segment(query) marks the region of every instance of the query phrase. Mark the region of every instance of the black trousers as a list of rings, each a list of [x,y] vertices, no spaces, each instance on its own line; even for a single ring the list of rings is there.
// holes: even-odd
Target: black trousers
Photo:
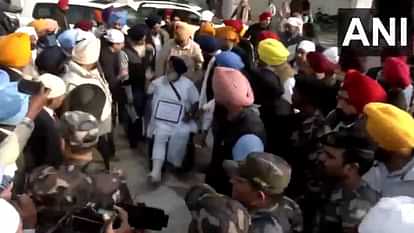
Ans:
[[[115,158],[115,145],[112,131],[111,133],[100,136],[98,143],[97,149],[101,154],[103,158],[106,169],[110,170],[110,161],[114,156]]]

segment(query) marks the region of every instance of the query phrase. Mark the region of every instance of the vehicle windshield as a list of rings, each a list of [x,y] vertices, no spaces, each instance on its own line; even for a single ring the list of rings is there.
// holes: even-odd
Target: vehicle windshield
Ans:
[[[144,22],[146,18],[152,15],[157,15],[161,17],[162,18],[164,18],[165,12],[168,9],[159,9],[152,7],[140,7],[137,12],[137,21],[140,22]],[[194,25],[199,25],[200,21],[200,17],[196,14],[192,12],[184,10],[178,9],[174,9],[173,12],[173,17],[177,16],[178,18],[179,16],[180,20],[188,23]]]
[[[91,7],[74,5],[71,5],[68,12],[67,16],[69,24],[75,24],[80,21],[83,20],[90,20],[94,19],[94,11],[99,9]],[[53,17],[56,13],[57,9],[56,4],[52,3],[37,3],[33,11],[33,18],[53,18]]]

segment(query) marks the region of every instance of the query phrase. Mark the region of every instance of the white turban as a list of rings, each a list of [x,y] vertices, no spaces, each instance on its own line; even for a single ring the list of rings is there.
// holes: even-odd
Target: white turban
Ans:
[[[414,199],[410,197],[404,196],[389,198],[382,198],[377,205],[372,208],[367,215],[363,220],[359,227],[359,233],[414,233]]]
[[[316,46],[314,42],[308,40],[304,40],[300,42],[297,49],[301,49],[305,51],[307,53],[311,52],[315,52],[316,50]]]
[[[300,34],[302,34],[303,26],[304,23],[302,19],[298,17],[289,17],[287,21],[287,25],[288,24],[292,26],[300,28],[299,29]]]
[[[109,29],[104,36],[105,39],[112,43],[124,43],[125,39],[124,33],[122,31],[115,29]]]
[[[75,46],[72,52],[72,59],[76,62],[83,65],[89,65],[97,63],[99,59],[101,46],[100,40],[94,36],[95,35],[91,32],[87,32],[83,33],[79,33],[77,38],[77,42],[78,42]]]
[[[48,96],[49,99],[60,97],[64,95],[66,91],[66,85],[64,81],[59,77],[48,73],[45,73],[38,77],[38,79],[43,85],[45,87],[51,90]]]
[[[0,199],[0,220],[1,232],[4,233],[15,233],[17,232],[21,222],[19,213],[16,210],[12,205],[5,200],[4,199]]]
[[[213,22],[212,21],[215,15],[214,13],[208,10],[206,10],[202,12],[201,15],[201,21]]]
[[[338,47],[331,47],[327,49],[326,49],[323,53],[327,59],[331,62],[335,64],[338,64],[339,62]]]

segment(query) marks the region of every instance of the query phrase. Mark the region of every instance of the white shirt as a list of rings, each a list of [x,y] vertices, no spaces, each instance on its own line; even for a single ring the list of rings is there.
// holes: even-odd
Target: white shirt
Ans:
[[[52,119],[55,119],[55,114],[54,110],[47,107],[42,108],[49,114]]]
[[[409,163],[404,166],[401,170],[393,172],[389,172],[383,163],[379,163],[379,164],[371,168],[362,178],[375,190],[380,193],[382,197],[405,196],[409,196],[414,198],[414,158]]]
[[[154,36],[153,34],[152,38],[155,46],[156,55],[157,54],[161,51],[162,47],[161,35],[159,34],[158,34]]]
[[[282,99],[283,98],[291,104],[292,104],[292,99],[293,91],[296,82],[294,78],[290,78],[286,80],[283,85],[284,87],[284,94],[282,95]]]
[[[152,117],[150,123],[148,127],[148,133],[150,137],[156,134],[159,135],[173,135],[179,126],[180,131],[186,130],[196,132],[197,128],[195,121],[185,122],[182,121],[184,115],[194,104],[198,102],[199,94],[197,89],[191,80],[183,76],[178,80],[172,83],[181,97],[181,102],[178,98],[174,91],[170,85],[166,76],[162,76],[151,83],[148,89],[147,93],[153,95],[152,102]],[[166,101],[175,103],[183,105],[183,112],[180,118],[179,123],[176,124],[156,119],[155,118],[157,107],[160,101]]]

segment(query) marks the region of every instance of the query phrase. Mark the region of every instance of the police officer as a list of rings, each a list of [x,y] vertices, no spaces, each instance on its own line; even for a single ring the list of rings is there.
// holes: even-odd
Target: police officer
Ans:
[[[372,167],[374,160],[374,152],[370,144],[366,139],[347,134],[343,131],[341,132],[332,132],[322,137],[321,142],[323,145],[323,151],[320,156],[325,176],[333,181],[335,188],[324,205],[318,217],[320,224],[316,224],[321,228],[316,232],[339,232],[357,232],[357,227],[368,212],[377,202],[380,198],[379,194],[368,185],[361,177]]]
[[[290,181],[291,171],[290,165],[280,157],[267,153],[261,153],[254,152],[249,154],[245,160],[240,162],[230,161],[225,161],[223,165],[231,178],[231,183],[233,184],[232,197],[240,202],[248,209],[252,219],[252,223],[249,232],[254,233],[272,233],[276,232],[285,233],[293,233],[302,232],[303,228],[303,220],[301,211],[296,202],[283,195],[283,193]]]
[[[69,212],[88,206],[93,206],[98,209],[108,209],[112,208],[114,204],[121,203],[129,204],[132,202],[127,186],[126,188],[125,179],[120,172],[106,172],[104,165],[98,166],[92,162],[93,156],[93,149],[97,144],[99,136],[98,123],[95,117],[87,113],[79,111],[67,112],[62,116],[60,121],[62,133],[65,143],[65,148],[64,155],[65,159],[64,164],[57,169],[56,168],[47,166],[36,168],[30,176],[28,184],[29,190],[33,197],[39,211],[39,220],[38,227],[40,231],[52,227],[64,216]],[[71,232],[68,227],[63,227],[64,232]]]
[[[197,185],[190,189],[185,198],[186,204],[192,215],[192,220],[189,229],[189,233],[249,233],[250,217],[248,212],[245,207],[238,202],[226,196],[218,194],[214,189],[207,185]]]

